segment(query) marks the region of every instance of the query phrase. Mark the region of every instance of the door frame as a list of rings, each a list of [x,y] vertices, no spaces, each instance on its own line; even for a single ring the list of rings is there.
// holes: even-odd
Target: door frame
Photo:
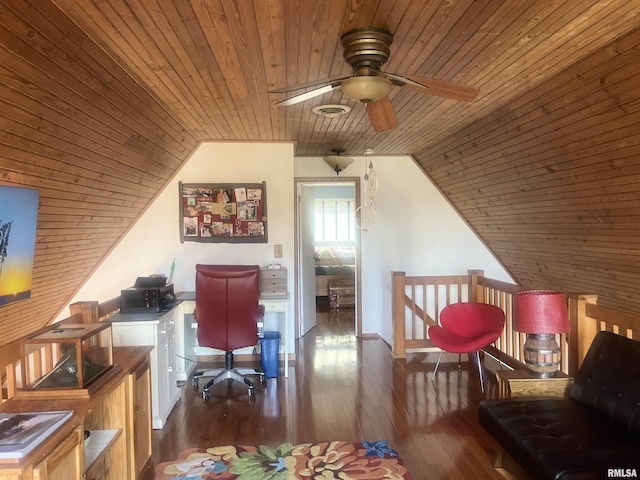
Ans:
[[[295,229],[294,248],[294,274],[295,296],[294,300],[295,320],[295,331],[294,336],[296,340],[300,338],[301,299],[299,298],[300,272],[301,265],[299,248],[300,238],[299,225],[298,188],[300,184],[310,184],[353,183],[355,192],[355,211],[361,206],[361,177],[334,176],[336,177],[300,177],[294,178],[294,225]],[[361,278],[361,262],[362,258],[361,249],[361,229],[355,228],[355,292],[356,296],[355,303],[355,334],[358,338],[362,336],[362,301]]]

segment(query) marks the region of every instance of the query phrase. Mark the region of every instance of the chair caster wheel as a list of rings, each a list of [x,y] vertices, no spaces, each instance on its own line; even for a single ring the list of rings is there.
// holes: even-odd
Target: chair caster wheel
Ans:
[[[255,397],[255,392],[254,388],[250,388],[249,387],[248,392],[249,397]]]
[[[264,374],[260,374],[259,379],[259,380],[261,383],[265,383],[265,376]]]
[[[199,386],[199,379],[196,377],[195,376],[192,380],[192,383],[193,387],[197,389]]]
[[[209,399],[211,394],[210,393],[208,389],[207,390],[203,390],[202,395],[202,396],[204,400],[208,400]]]

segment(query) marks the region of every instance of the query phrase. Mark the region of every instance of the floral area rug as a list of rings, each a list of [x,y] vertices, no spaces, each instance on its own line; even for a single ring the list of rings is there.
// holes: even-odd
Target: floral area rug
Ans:
[[[389,447],[386,441],[354,443],[336,441],[312,444],[308,443],[295,445],[285,443],[275,448],[264,446],[225,446],[191,449],[181,452],[176,461],[162,463],[156,466],[155,480],[181,479],[186,480],[218,480],[222,479],[253,480],[295,480],[299,479],[344,480],[410,480],[411,476],[403,465],[398,453]]]

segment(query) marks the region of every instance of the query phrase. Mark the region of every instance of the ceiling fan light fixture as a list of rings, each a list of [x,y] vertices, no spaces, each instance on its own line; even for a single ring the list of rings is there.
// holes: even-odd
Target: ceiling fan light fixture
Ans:
[[[325,157],[324,156],[324,160],[329,166],[337,175],[350,165],[350,164],[354,162],[354,159],[349,157],[345,157],[338,155],[329,155]]]
[[[365,104],[380,100],[388,95],[393,87],[392,82],[388,79],[377,75],[375,76],[357,76],[346,79],[342,82],[341,87],[344,94],[351,99]]]

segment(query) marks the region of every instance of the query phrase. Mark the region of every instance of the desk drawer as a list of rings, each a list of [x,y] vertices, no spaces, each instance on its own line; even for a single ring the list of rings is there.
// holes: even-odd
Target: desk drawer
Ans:
[[[287,283],[286,279],[269,279],[260,283],[260,290],[268,290],[273,289],[286,291]]]
[[[261,281],[266,281],[278,279],[284,280],[286,283],[287,273],[286,268],[282,268],[278,269],[261,269]]]
[[[287,291],[287,287],[286,283],[275,283],[267,285],[260,285],[260,296],[281,296],[286,295]]]
[[[270,300],[266,301],[262,300],[261,302],[264,306],[266,312],[271,311],[283,312],[286,311],[287,307],[287,301],[278,301]]]

